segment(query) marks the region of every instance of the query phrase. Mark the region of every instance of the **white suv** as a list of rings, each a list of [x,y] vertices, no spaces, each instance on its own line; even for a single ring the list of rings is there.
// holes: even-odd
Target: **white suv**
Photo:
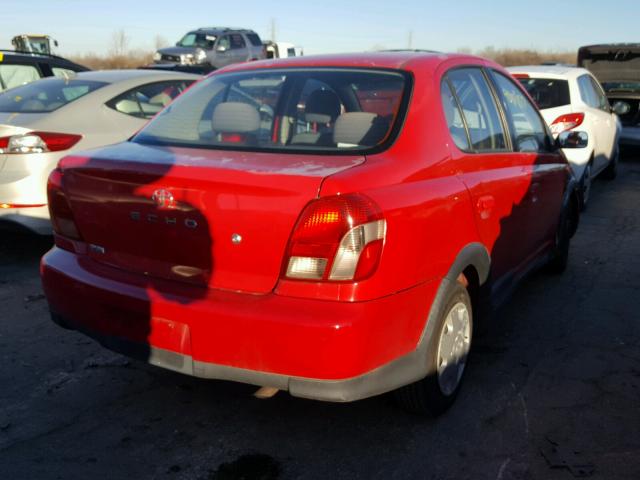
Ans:
[[[604,178],[612,179],[616,176],[618,157],[618,140],[621,129],[621,125],[617,115],[612,110],[601,86],[592,74],[586,69],[560,65],[551,66],[521,66],[509,68],[510,73],[519,80],[536,102],[554,137],[558,136],[561,132],[571,130],[587,132],[588,138],[587,149],[562,149],[573,168],[575,176],[580,179],[582,207],[587,205],[592,179],[602,172]]]

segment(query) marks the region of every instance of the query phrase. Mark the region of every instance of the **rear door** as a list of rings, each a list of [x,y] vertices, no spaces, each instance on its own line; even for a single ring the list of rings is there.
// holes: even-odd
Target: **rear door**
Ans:
[[[602,159],[603,161],[602,168],[605,168],[614,153],[617,130],[617,125],[615,115],[611,110],[608,100],[602,88],[598,82],[593,76],[589,76],[590,80],[596,100],[598,115],[601,115],[603,128],[601,132],[601,150],[603,155]]]
[[[515,153],[530,178],[528,190],[521,204],[528,221],[519,241],[524,242],[529,256],[535,256],[547,247],[554,240],[557,223],[559,219],[568,172],[566,166],[566,162],[559,149],[555,148],[552,138],[546,127],[543,119],[535,107],[514,81],[497,71],[490,71],[502,106],[507,118],[512,137],[512,142]]]
[[[249,52],[248,47],[241,33],[230,34],[231,50],[232,54],[233,62],[236,63],[244,62],[249,60]]]
[[[528,252],[524,233],[527,227],[527,212],[523,202],[529,187],[530,176],[523,157],[512,153],[504,122],[487,79],[480,66],[450,69],[441,85],[442,100],[450,132],[457,148],[451,150],[456,166],[456,171],[470,192],[478,229],[483,242],[490,251],[492,262],[492,277],[494,281],[513,273],[526,257]]]
[[[586,111],[589,118],[588,120],[591,124],[591,131],[594,137],[594,159],[593,161],[594,173],[597,173],[603,169],[608,162],[608,157],[606,152],[609,141],[607,132],[610,128],[611,124],[611,117],[608,103],[605,96],[603,104],[592,81],[591,75],[585,74],[577,78],[578,85],[582,101],[586,104]]]

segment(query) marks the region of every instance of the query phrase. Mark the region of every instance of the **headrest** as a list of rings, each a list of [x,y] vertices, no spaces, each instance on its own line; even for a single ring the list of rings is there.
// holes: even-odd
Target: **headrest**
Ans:
[[[305,110],[305,119],[307,122],[320,123],[326,124],[334,121],[340,115],[341,107],[339,99],[335,93],[327,90],[316,90],[310,94],[306,101]]]
[[[368,146],[373,146],[381,142],[384,138],[388,129],[388,124],[384,119],[373,113],[367,112],[347,112],[338,117],[335,124],[333,137],[336,144],[340,144]]]
[[[221,133],[248,133],[257,131],[260,126],[260,118],[258,110],[254,107],[246,103],[238,102],[225,102],[217,105],[214,110],[212,117],[212,130]]]

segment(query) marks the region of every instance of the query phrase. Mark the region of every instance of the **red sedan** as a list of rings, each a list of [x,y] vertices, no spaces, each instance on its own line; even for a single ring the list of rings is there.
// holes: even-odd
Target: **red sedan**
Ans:
[[[471,346],[473,321],[479,311],[501,302],[524,275],[543,264],[563,271],[578,217],[575,183],[561,148],[586,146],[584,132],[569,132],[555,142],[526,92],[497,64],[472,56],[406,52],[296,58],[240,64],[216,72],[183,94],[128,142],[64,158],[48,180],[49,206],[55,231],[55,247],[42,258],[41,273],[54,322],[84,332],[109,348],[169,369],[201,377],[231,380],[285,390],[296,396],[331,401],[351,401],[393,390],[404,408],[436,414],[445,410],[457,396]]]

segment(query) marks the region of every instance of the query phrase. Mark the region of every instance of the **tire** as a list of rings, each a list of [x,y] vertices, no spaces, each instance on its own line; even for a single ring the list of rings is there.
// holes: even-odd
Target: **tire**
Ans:
[[[397,404],[403,409],[409,412],[436,417],[445,412],[454,402],[460,389],[471,346],[473,327],[473,320],[471,300],[468,291],[458,282],[449,287],[443,302],[444,307],[436,321],[438,322],[431,336],[427,350],[427,369],[428,375],[423,379],[400,388],[394,392]],[[444,360],[445,356],[451,361],[453,357],[461,361],[454,362],[448,369]]]
[[[602,178],[609,180],[613,180],[616,178],[617,174],[619,159],[619,149],[617,146],[614,154],[608,165],[602,172]]]
[[[585,168],[585,170],[580,181],[580,207],[582,211],[586,210],[589,200],[591,190],[592,180],[592,167],[590,161]]]
[[[547,266],[548,273],[557,274],[561,274],[567,269],[569,256],[570,242],[572,234],[572,225],[574,214],[575,204],[571,201],[567,211],[563,213],[556,234],[556,239],[554,248],[552,252],[551,257]]]

